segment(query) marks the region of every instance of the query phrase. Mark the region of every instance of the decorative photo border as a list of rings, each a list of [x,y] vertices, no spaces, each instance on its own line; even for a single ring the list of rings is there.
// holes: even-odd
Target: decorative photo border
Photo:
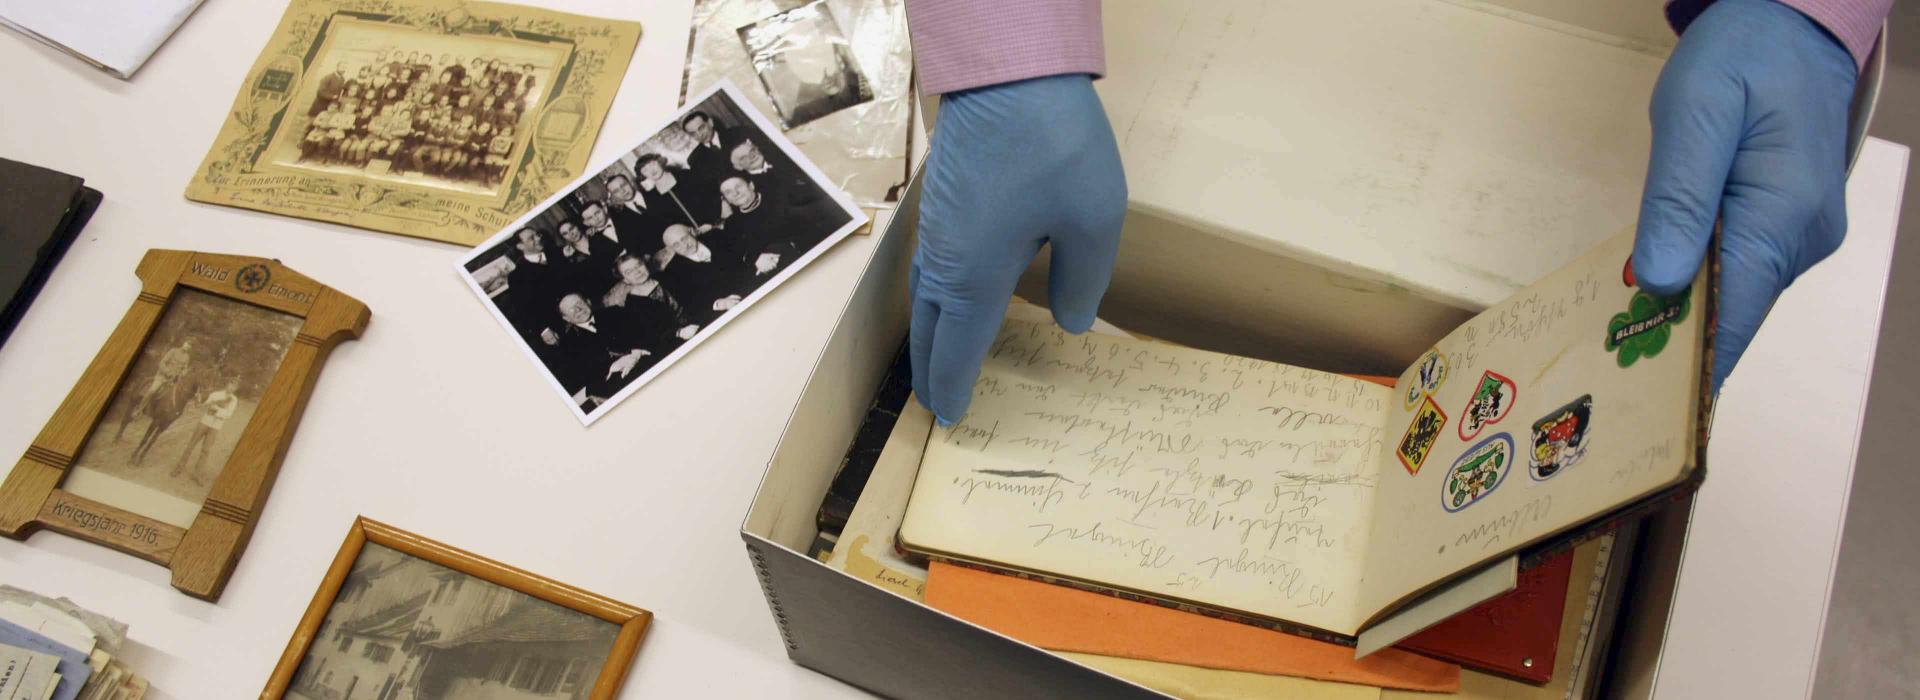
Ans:
[[[574,177],[584,166],[642,32],[638,23],[587,17],[516,5],[462,0],[294,0],[250,71],[210,151],[186,189],[187,199],[324,221],[464,245],[477,243]],[[321,80],[329,69],[317,63],[337,21],[341,25],[373,22],[455,37],[494,38],[567,47],[567,57],[522,123],[533,125],[526,143],[515,147],[511,175],[494,194],[469,194],[434,185],[412,185],[364,175],[324,172],[272,163],[267,152],[280,128],[290,125],[289,114],[305,80]]]
[[[0,534],[21,541],[42,528],[120,550],[170,568],[172,586],[198,599],[217,600],[251,536],[305,404],[330,349],[340,341],[360,337],[372,315],[363,303],[268,259],[187,251],[150,249],[135,270],[143,285],[137,298],[73,388],[0,485]],[[149,340],[175,293],[186,288],[303,318],[301,326],[190,526],[184,528],[79,496],[59,488]]]

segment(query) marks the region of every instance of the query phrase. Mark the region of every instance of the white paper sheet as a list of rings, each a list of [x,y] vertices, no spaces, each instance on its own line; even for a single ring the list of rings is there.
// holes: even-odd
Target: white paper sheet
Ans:
[[[129,79],[203,1],[196,0],[0,0],[0,23],[77,57],[122,79]]]

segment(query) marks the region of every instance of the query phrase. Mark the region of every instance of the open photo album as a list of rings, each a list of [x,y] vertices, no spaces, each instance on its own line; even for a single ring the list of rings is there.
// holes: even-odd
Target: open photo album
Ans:
[[[1634,240],[1628,230],[1442,337],[1389,387],[1336,374],[1130,338],[1068,334],[1052,324],[1009,320],[992,345],[965,419],[930,436],[898,536],[904,550],[936,559],[1032,577],[1347,643],[1422,594],[1524,550],[1589,529],[1644,503],[1697,485],[1703,466],[1711,292],[1704,273],[1685,293],[1662,299],[1636,288],[1627,264]]]

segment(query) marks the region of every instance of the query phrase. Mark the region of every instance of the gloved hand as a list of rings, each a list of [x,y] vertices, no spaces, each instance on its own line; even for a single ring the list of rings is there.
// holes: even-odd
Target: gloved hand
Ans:
[[[912,319],[909,349],[915,393],[944,426],[964,417],[980,366],[1001,324],[1017,280],[1043,244],[1051,244],[1049,304],[1056,322],[1071,333],[1089,329],[1111,277],[1128,197],[1114,135],[1088,74],[1044,77],[952,93],[943,98],[926,163],[920,209],[918,248],[911,266]]]
[[[1844,193],[1848,112],[1858,73],[1853,59],[1844,46],[1808,17],[1774,0],[1718,0],[1688,26],[1661,74],[1651,100],[1652,150],[1632,262],[1638,284],[1652,294],[1676,294],[1694,280],[1709,246],[1716,213],[1724,218],[1712,390],[1717,392],[1758,329],[1774,301],[1797,276],[1838,249],[1846,229]]]

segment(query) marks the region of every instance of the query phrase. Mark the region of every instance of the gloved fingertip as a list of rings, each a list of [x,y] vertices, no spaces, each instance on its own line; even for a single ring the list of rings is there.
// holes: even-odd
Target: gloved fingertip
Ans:
[[[951,427],[964,418],[971,399],[970,386],[968,391],[956,396],[945,396],[937,397],[927,406],[934,414],[936,422],[939,426],[944,428]]]
[[[965,418],[985,358],[998,333],[1007,308],[1005,301],[998,301],[990,305],[957,303],[942,309],[930,357],[927,397],[937,418],[949,425]],[[990,299],[1005,300],[1011,297],[1013,275],[1008,274],[1006,283],[975,290],[979,297]]]
[[[1054,241],[1050,268],[1048,303],[1055,322],[1073,335],[1088,332],[1096,320],[1099,307],[1111,281],[1119,242],[1111,239],[1083,240]]]
[[[1686,273],[1675,273],[1661,276],[1647,275],[1641,275],[1639,279],[1639,288],[1655,296],[1667,297],[1676,295],[1686,290],[1693,280],[1695,275],[1691,272]]]
[[[1639,287],[1652,294],[1660,296],[1671,296],[1687,288],[1697,275],[1701,261],[1697,256],[1665,251],[1651,252],[1648,245],[1637,245],[1631,259],[1632,273]]]
[[[914,399],[921,407],[934,414],[936,422],[941,427],[950,427],[954,421],[948,420],[942,417],[930,399],[927,393],[916,390],[913,394]]]
[[[1717,397],[1723,387],[1726,380],[1739,360],[1742,350],[1736,349],[1732,349],[1724,351],[1716,350],[1710,381],[1710,393]]]
[[[1778,294],[1779,286],[1772,280],[1760,279],[1763,275],[1744,271],[1735,266],[1735,270],[1723,268],[1719,293],[1718,319],[1712,340],[1713,352],[1710,391],[1717,395],[1757,335],[1767,313]]]
[[[1089,331],[1096,320],[1096,315],[1092,312],[1075,312],[1055,310],[1053,314],[1056,323],[1064,330],[1072,334],[1081,334]]]

